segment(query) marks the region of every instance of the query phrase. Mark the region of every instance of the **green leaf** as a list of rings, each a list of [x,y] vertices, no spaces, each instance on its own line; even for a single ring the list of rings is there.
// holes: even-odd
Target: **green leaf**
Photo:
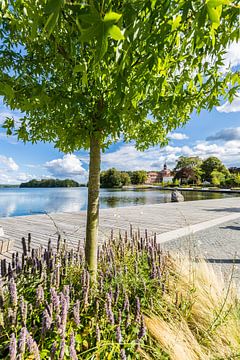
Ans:
[[[88,42],[97,37],[99,33],[100,28],[100,24],[96,25],[98,26],[94,25],[86,29],[82,30],[80,38],[80,40],[84,42]]]
[[[12,98],[14,97],[14,91],[11,86],[5,83],[1,84],[0,82],[0,95],[2,95],[6,96],[11,99]]]
[[[109,12],[105,14],[103,22],[104,20],[104,22],[108,22],[117,23],[119,21],[122,16],[122,14],[120,14],[113,12]]]
[[[108,47],[108,40],[106,36],[101,36],[103,37],[99,38],[98,42],[97,51],[97,60],[101,60],[103,58],[107,51]]]
[[[97,17],[96,14],[91,12],[92,13],[80,15],[79,18],[82,21],[88,24],[92,24],[91,25],[95,23],[100,21],[100,17],[98,13]]]
[[[181,22],[182,18],[182,17],[183,16],[180,15],[176,16],[172,23],[172,31],[176,30],[179,26]]]
[[[46,14],[50,14],[48,17],[47,21],[45,24],[43,31],[48,33],[48,36],[50,36],[59,18],[60,13],[61,9],[64,4],[64,0],[49,0],[47,3],[47,4],[44,9]]]
[[[206,2],[208,6],[215,7],[219,6],[220,5],[227,5],[231,4],[231,1],[229,0],[207,0]]]
[[[210,6],[208,2],[207,4],[207,8],[209,17],[213,24],[215,29],[217,29],[220,24],[220,20],[222,11],[222,5],[220,5],[215,7],[211,5]]]
[[[79,64],[75,66],[73,70],[74,73],[83,72],[85,70],[85,66],[83,64]]]
[[[119,27],[115,25],[113,25],[108,28],[108,34],[115,40],[124,40],[124,36],[121,31]]]

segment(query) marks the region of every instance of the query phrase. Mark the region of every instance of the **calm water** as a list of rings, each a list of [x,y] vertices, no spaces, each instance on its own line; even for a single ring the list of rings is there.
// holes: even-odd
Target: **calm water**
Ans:
[[[43,189],[35,188],[30,189],[10,188],[6,188],[4,189],[0,189],[0,217],[14,216],[56,212],[76,212],[82,210],[86,210],[87,204],[87,188],[47,188]],[[125,190],[101,189],[100,204],[101,208],[108,208],[121,207],[133,205],[155,204],[159,203],[170,202],[171,192],[156,190]],[[186,201],[206,199],[216,199],[234,195],[213,193],[184,192],[184,196]]]

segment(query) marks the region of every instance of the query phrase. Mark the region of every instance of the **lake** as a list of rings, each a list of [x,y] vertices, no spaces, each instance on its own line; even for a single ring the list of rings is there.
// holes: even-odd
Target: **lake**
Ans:
[[[56,212],[76,212],[87,209],[87,188],[6,188],[2,188],[0,191],[0,217],[18,216],[36,214]],[[155,189],[137,190],[127,190],[105,189],[101,189],[100,198],[100,208],[107,208],[122,207],[136,205],[154,204],[170,202],[171,195],[171,191],[163,191]],[[208,199],[216,199],[234,195],[229,194],[192,192],[191,192],[184,192],[185,201]]]

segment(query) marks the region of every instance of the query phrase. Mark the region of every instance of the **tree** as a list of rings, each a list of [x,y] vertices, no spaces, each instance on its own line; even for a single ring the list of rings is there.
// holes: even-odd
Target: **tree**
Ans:
[[[239,186],[240,184],[240,172],[230,172],[225,181],[225,184],[230,187]]]
[[[239,8],[228,0],[189,1],[130,0],[87,0],[83,1],[59,0],[43,0],[7,1],[1,0],[0,21],[0,94],[11,109],[19,109],[23,114],[16,124],[12,118],[6,118],[5,125],[8,134],[15,132],[22,141],[51,141],[63,152],[67,153],[82,149],[90,149],[90,157],[88,191],[88,202],[85,255],[89,270],[92,274],[96,274],[97,264],[97,236],[98,230],[100,169],[101,151],[121,136],[126,141],[135,141],[137,148],[143,150],[152,145],[165,145],[168,132],[186,123],[194,109],[199,113],[202,108],[210,110],[219,103],[219,97],[226,96],[231,102],[239,87],[238,73],[221,72],[222,62],[228,43],[239,39]]]
[[[181,180],[181,183],[192,183],[197,182],[197,177],[195,173],[194,169],[193,169],[189,167],[183,167],[175,173],[174,179],[179,180]]]
[[[195,183],[199,184],[201,181],[202,170],[201,169],[202,160],[200,157],[196,156],[188,157],[184,156],[180,156],[178,160],[174,170],[175,172],[175,177],[176,179],[180,179],[188,183]]]
[[[222,173],[226,177],[229,173],[228,169],[227,169],[221,161],[221,160],[216,157],[212,156],[213,157],[209,157],[203,161],[202,166],[201,164],[202,176],[203,180],[206,181],[211,182],[212,180],[212,172],[215,171]]]
[[[131,183],[131,179],[128,173],[123,171],[121,173],[121,180],[122,186],[130,185]]]
[[[101,187],[106,188],[117,188],[121,187],[130,183],[130,178],[127,173],[123,173],[119,171],[114,168],[111,168],[106,171],[102,171],[100,175],[100,181]]]
[[[143,170],[137,170],[139,171],[134,171],[130,173],[131,183],[135,185],[145,184],[144,183],[146,182],[147,178],[147,172]]]
[[[213,170],[211,174],[211,183],[216,186],[223,185],[225,184],[225,174],[217,170]]]
[[[174,170],[176,171],[181,169],[184,168],[191,168],[191,169],[196,167],[200,167],[202,163],[202,159],[201,158],[197,156],[189,157],[184,156],[180,156],[177,161],[177,163]]]
[[[39,188],[64,187],[78,187],[80,186],[79,183],[71,179],[60,180],[58,179],[45,179],[39,180],[33,179],[25,183],[21,183],[20,186],[20,188],[29,188],[35,187]]]

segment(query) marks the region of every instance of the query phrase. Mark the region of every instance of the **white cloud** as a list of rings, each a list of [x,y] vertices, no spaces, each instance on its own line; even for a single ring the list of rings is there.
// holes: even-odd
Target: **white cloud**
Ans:
[[[228,101],[223,104],[223,105],[216,107],[217,111],[225,113],[235,112],[239,112],[240,110],[240,93],[238,93],[238,94],[232,102],[233,103],[229,103]]]
[[[225,68],[232,67],[234,67],[240,65],[240,42],[233,41],[226,50],[226,54],[224,58],[224,64]]]
[[[7,157],[2,155],[0,155],[0,168],[1,170],[12,171],[16,171],[20,168],[19,167],[16,163],[11,157]]]
[[[177,153],[181,151],[181,147],[174,147],[169,145],[164,148],[153,147],[143,152],[137,151],[134,145],[124,144],[117,151],[113,152],[103,153],[102,158],[102,167],[105,169],[112,167],[115,167],[120,170],[136,170],[140,169],[151,170],[157,170],[162,169],[164,162],[167,161],[168,165],[174,166],[177,158]]]
[[[46,161],[45,167],[54,177],[58,177],[63,178],[70,177],[78,179],[80,178],[81,176],[83,181],[86,180],[87,173],[85,169],[83,168],[81,160],[75,155],[71,154],[68,154],[63,156],[63,158],[55,159],[51,161],[47,162]]]
[[[228,138],[224,142],[206,141],[198,141],[191,145],[178,146],[168,145],[163,148],[153,147],[143,152],[137,151],[133,144],[123,144],[117,151],[105,153],[102,156],[102,168],[106,169],[111,167],[115,167],[120,170],[136,170],[140,169],[151,170],[161,170],[165,161],[166,161],[169,168],[173,168],[176,164],[177,159],[181,156],[198,156],[204,159],[210,156],[215,156],[220,158],[226,166],[233,166],[239,164],[240,156],[240,139],[236,138],[232,139]]]
[[[169,135],[168,133],[168,137],[171,139],[176,140],[182,140],[190,138],[185,134],[183,133],[171,133]]]
[[[5,155],[0,155],[0,184],[18,184],[22,182],[27,181],[35,177],[31,175],[24,172],[20,170],[19,165],[15,162],[13,158],[4,156]]]

